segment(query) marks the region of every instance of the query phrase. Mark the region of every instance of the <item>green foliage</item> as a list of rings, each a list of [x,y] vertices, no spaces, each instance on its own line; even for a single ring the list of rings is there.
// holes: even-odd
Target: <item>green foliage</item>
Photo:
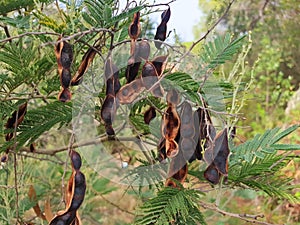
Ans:
[[[203,217],[202,213],[198,210],[197,199],[201,198],[202,193],[196,190],[188,189],[184,189],[182,186],[181,189],[173,188],[166,187],[157,193],[157,196],[149,200],[143,204],[140,208],[141,211],[137,214],[142,218],[137,219],[136,224],[146,225],[147,224],[161,224],[159,225],[169,224],[171,220],[175,224],[189,224],[191,225],[200,223],[201,224],[206,224]]]
[[[218,36],[212,41],[210,41],[204,45],[204,51],[201,52],[201,58],[205,66],[204,71],[206,71],[209,69],[213,69],[217,67],[217,66],[226,63],[224,62],[233,59],[233,55],[240,51],[242,44],[242,40],[247,36],[245,35],[244,35],[236,39],[232,40],[230,35],[228,32],[224,37],[220,36]]]

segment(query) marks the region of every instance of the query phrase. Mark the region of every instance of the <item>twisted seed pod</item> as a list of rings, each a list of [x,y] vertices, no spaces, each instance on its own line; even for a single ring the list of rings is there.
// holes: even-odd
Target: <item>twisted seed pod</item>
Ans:
[[[159,26],[157,28],[156,33],[154,39],[156,40],[165,41],[166,37],[167,29],[167,22],[169,21],[171,13],[170,6],[168,9],[164,11],[161,15],[161,22]],[[157,41],[155,42],[155,46],[159,49],[161,47],[162,43]]]
[[[88,68],[92,62],[96,54],[96,50],[94,49],[98,47],[96,45],[95,48],[94,48],[90,47],[87,51],[82,58],[81,64],[80,65],[75,75],[71,81],[71,85],[74,86],[79,85],[83,80],[83,76],[86,72]]]
[[[121,88],[119,91],[116,96],[120,103],[123,104],[129,104],[133,102],[142,92],[145,89],[140,78],[138,79],[132,81],[132,82],[125,85],[121,87]]]
[[[170,90],[166,96],[167,100],[168,106],[163,116],[162,121],[161,131],[162,135],[166,140],[165,144],[166,150],[166,155],[169,157],[173,157],[177,155],[179,151],[179,148],[176,140],[175,139],[177,136],[180,126],[180,119],[176,109],[176,105],[178,104],[180,100],[177,91],[173,90]]]
[[[155,118],[156,116],[156,112],[154,107],[152,105],[144,114],[144,120],[145,124],[148,124],[149,125],[151,120]]]
[[[77,211],[81,205],[84,199],[86,188],[86,183],[84,174],[80,171],[81,163],[81,157],[76,151],[72,150],[70,155],[72,167],[72,174],[69,180],[67,188],[66,199],[66,209],[60,212],[50,221],[49,225],[81,225],[80,218]]]
[[[60,76],[60,81],[62,89],[58,96],[58,99],[63,102],[69,101],[71,98],[71,92],[69,91],[69,87],[71,83],[71,76],[70,69],[73,59],[73,52],[72,47],[68,42],[64,41],[60,41],[62,37],[60,36],[58,39],[60,42],[55,45],[55,53],[57,61],[58,68],[58,72]]]

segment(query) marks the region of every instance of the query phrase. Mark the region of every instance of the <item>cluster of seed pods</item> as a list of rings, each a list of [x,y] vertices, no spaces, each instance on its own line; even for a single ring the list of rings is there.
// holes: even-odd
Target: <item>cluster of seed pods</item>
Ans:
[[[167,96],[168,107],[162,119],[162,136],[163,136],[158,145],[159,160],[161,161],[167,158],[171,158],[168,174],[168,178],[165,186],[178,187],[174,179],[181,183],[183,183],[187,175],[188,169],[188,164],[197,159],[200,160],[204,160],[208,166],[204,173],[204,177],[213,184],[218,184],[222,175],[226,178],[228,175],[228,161],[229,151],[227,129],[224,129],[216,135],[216,132],[209,115],[206,109],[200,108],[193,112],[192,106],[186,101],[181,104],[181,112],[179,117],[176,110],[179,99],[173,90]],[[169,103],[173,101],[173,105]]]
[[[50,221],[49,225],[82,225],[77,209],[78,210],[82,203],[84,199],[86,188],[86,183],[84,174],[80,171],[81,163],[81,158],[77,151],[71,150],[70,156],[72,167],[72,173],[70,178],[68,184],[66,192],[66,210],[58,212],[56,216]]]

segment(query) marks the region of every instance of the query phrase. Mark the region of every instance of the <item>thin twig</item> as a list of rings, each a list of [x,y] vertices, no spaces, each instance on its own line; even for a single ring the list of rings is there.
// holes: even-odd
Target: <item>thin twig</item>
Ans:
[[[53,35],[58,36],[61,34],[53,32],[49,32],[45,31],[47,32],[26,32],[22,34],[15,36],[14,36],[0,40],[0,43],[3,43],[8,42],[14,39],[18,39],[25,36],[36,35]]]
[[[201,201],[200,203],[201,207],[206,208],[204,209],[209,209],[219,213],[225,216],[229,216],[235,218],[239,218],[237,219],[243,220],[247,222],[259,224],[266,225],[275,225],[277,224],[272,224],[267,222],[258,220],[260,218],[264,218],[264,215],[262,214],[255,215],[245,214],[241,214],[228,212],[221,209],[216,206],[211,204],[207,204],[207,203]]]

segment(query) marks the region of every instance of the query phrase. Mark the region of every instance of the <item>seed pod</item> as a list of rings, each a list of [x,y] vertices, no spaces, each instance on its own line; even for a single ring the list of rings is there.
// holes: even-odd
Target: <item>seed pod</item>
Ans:
[[[218,171],[222,174],[226,176],[227,176],[228,172],[228,157],[230,152],[229,149],[228,142],[228,138],[227,129],[225,128],[224,130],[219,133],[216,137],[214,141],[214,159],[213,161]]]
[[[148,124],[149,125],[151,120],[155,118],[156,116],[156,112],[154,107],[152,105],[144,114],[144,120],[145,124]]]
[[[136,12],[138,13],[134,13],[132,22],[129,27],[128,31],[128,35],[129,33],[130,38],[136,40],[138,37],[140,33],[140,12]]]
[[[157,28],[156,33],[154,39],[156,40],[165,41],[166,37],[167,29],[167,22],[169,21],[171,13],[170,8],[170,6],[168,9],[164,11],[161,15],[161,18],[162,20],[160,24]],[[156,41],[155,44],[156,48],[161,48],[161,42]]]
[[[214,163],[210,164],[207,168],[204,173],[204,177],[210,182],[215,185],[219,183],[220,179],[220,175],[221,176],[219,172],[216,168],[214,164],[212,164]]]
[[[142,41],[133,43],[135,46],[134,51],[130,57],[128,61],[128,64],[126,69],[125,76],[127,80],[127,84],[131,82],[137,77],[141,63],[142,60],[148,60],[148,59],[150,52],[150,46],[148,42],[149,41],[143,40]]]
[[[115,96],[116,93],[120,90],[121,86],[119,80],[119,71],[116,65],[113,63],[112,62],[110,58],[109,57],[105,64],[105,69],[104,73],[106,78],[106,95],[110,95],[108,94]]]
[[[71,85],[74,86],[79,85],[83,80],[83,76],[86,72],[88,68],[92,62],[96,54],[96,51],[94,48],[90,47],[87,51],[82,58],[81,64],[80,65],[76,73],[71,82]],[[98,46],[94,47],[96,48]]]
[[[167,55],[165,56],[158,56],[151,61],[151,62],[154,66],[157,72],[158,76],[161,76],[163,72],[164,68],[165,65],[168,57]]]
[[[169,157],[173,157],[177,155],[179,151],[179,148],[176,140],[174,139],[177,137],[181,122],[179,116],[177,112],[176,107],[177,104],[173,104],[173,103],[177,103],[179,102],[179,98],[178,94],[176,90],[172,90],[168,92],[167,97],[167,101],[168,105],[167,109],[164,114],[162,120],[161,132],[163,137],[166,139],[166,155]]]
[[[73,150],[72,150],[70,154],[72,165],[72,171],[73,171],[68,183],[66,197],[66,209],[60,212],[50,221],[49,225],[80,225],[81,223],[80,218],[77,211],[81,205],[84,199],[86,188],[86,182],[84,174],[79,170],[81,165],[81,158],[79,154]]]
[[[63,88],[59,94],[58,95],[58,99],[62,102],[66,102],[70,100],[72,95],[71,94],[70,90],[67,88]]]
[[[165,138],[162,137],[159,142],[158,147],[157,145],[158,154],[158,158],[159,162],[161,162],[167,158],[166,151],[166,145],[165,147],[166,142]]]
[[[20,125],[24,119],[25,116],[27,112],[27,102],[26,102],[19,106],[18,111],[14,111],[10,118],[7,121],[5,125],[6,129],[14,129]],[[13,137],[13,132],[6,134],[6,141],[10,141]]]
[[[69,88],[71,81],[71,76],[70,69],[73,59],[73,52],[72,47],[68,42],[64,41],[60,41],[62,37],[60,36],[58,39],[60,42],[55,45],[55,56],[56,54],[58,68],[58,72],[60,76],[60,80],[62,88],[61,92],[59,93],[58,97],[60,101],[65,102],[69,101],[71,98],[71,94],[68,88]]]
[[[117,94],[116,96],[120,103],[123,104],[129,104],[133,102],[142,92],[145,89],[142,83],[141,79],[137,79],[135,80],[134,80],[130,83],[127,84],[123,86]]]
[[[187,176],[188,171],[188,167],[186,162],[181,153],[180,153],[173,158],[172,158],[169,169],[168,174],[168,178],[165,185],[166,186],[177,188],[177,184],[171,179],[169,178],[172,178],[180,182],[181,183],[183,183]]]
[[[107,124],[111,125],[114,119],[115,114],[117,107],[117,105],[115,97],[112,95],[107,95],[103,103],[101,110],[101,117],[103,121]]]
[[[141,77],[143,85],[147,90],[150,90],[153,95],[157,97],[163,97],[163,92],[164,92],[160,84],[156,82],[158,81],[158,75],[156,70],[154,66],[151,62],[147,61],[143,67],[142,71],[142,75]]]

